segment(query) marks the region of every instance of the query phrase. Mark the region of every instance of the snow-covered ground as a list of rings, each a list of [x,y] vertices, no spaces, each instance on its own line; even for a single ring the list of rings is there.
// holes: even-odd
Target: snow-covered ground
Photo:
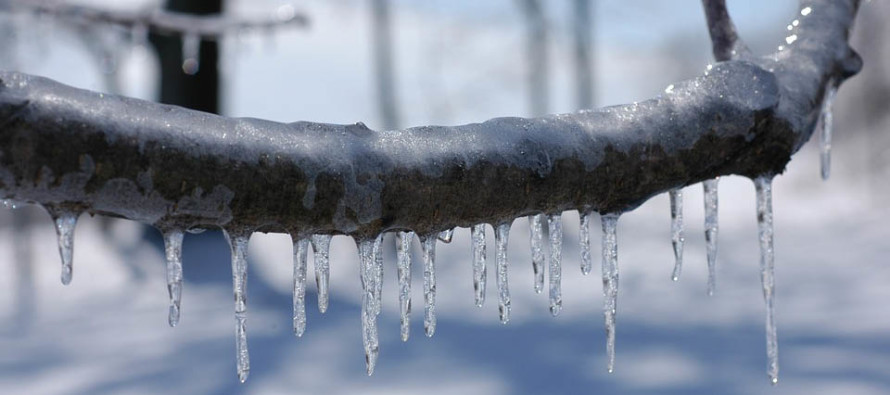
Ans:
[[[685,188],[686,251],[681,281],[670,281],[673,260],[667,195],[659,196],[619,220],[619,288],[616,372],[607,374],[602,311],[602,285],[598,267],[600,229],[598,218],[590,225],[596,267],[589,277],[579,273],[577,212],[564,213],[563,313],[550,317],[546,293],[534,294],[527,221],[522,217],[513,224],[509,253],[513,312],[509,325],[499,324],[493,270],[493,242],[489,243],[489,285],[485,307],[474,307],[469,230],[458,229],[451,244],[438,244],[438,326],[432,340],[422,335],[422,272],[418,261],[414,269],[412,336],[407,343],[400,342],[393,241],[387,240],[383,312],[380,317],[380,356],[374,376],[366,377],[360,327],[358,262],[353,240],[336,236],[331,249],[331,306],[323,316],[315,308],[315,286],[310,273],[307,332],[297,339],[291,331],[291,244],[287,236],[254,234],[250,244],[249,331],[251,374],[246,384],[239,384],[235,372],[233,308],[228,246],[220,233],[187,234],[183,253],[185,282],[181,323],[174,329],[167,327],[167,300],[161,236],[128,221],[82,217],[76,232],[74,281],[62,287],[54,232],[47,215],[33,206],[0,213],[0,393],[19,394],[91,393],[137,394],[166,393],[435,393],[493,394],[522,393],[721,393],[882,394],[890,392],[890,264],[888,189],[875,183],[887,176],[860,176],[862,144],[845,141],[839,127],[832,180],[819,181],[817,150],[807,146],[774,183],[777,300],[780,364],[779,386],[771,387],[766,377],[764,321],[753,185],[749,180],[731,176],[720,180],[720,225],[716,296],[707,297],[701,186]],[[231,114],[346,122],[375,118],[370,75],[366,68],[367,47],[357,52],[334,26],[362,30],[363,10],[344,11],[345,4],[305,6],[317,20],[311,38],[304,37],[295,50],[278,41],[275,51],[254,48],[229,71]],[[406,123],[458,122],[522,112],[521,72],[498,93],[464,110],[459,99],[474,94],[450,92],[452,113],[431,111],[432,102],[420,100],[424,90],[405,90],[403,101]],[[602,102],[630,101],[672,81],[648,74],[643,82],[619,73],[627,63],[644,73],[656,66],[633,51],[618,52],[621,56],[600,60],[602,86],[629,86],[615,95],[600,87]],[[38,68],[68,83],[64,56],[77,52],[61,43]],[[425,25],[423,10],[408,9],[403,27],[416,42],[398,48],[421,51],[427,41],[416,33]],[[293,104],[285,100],[296,90],[264,88],[264,75],[282,76],[284,83],[317,87]],[[477,60],[484,59],[484,42],[499,43],[498,35],[508,35],[518,52],[520,38],[492,29],[479,41],[465,39]],[[405,87],[423,75],[423,61],[403,69]],[[473,74],[450,75],[441,78],[475,82]],[[553,96],[571,97],[566,80]],[[700,12],[696,1],[681,11]],[[419,57],[402,53],[407,65]],[[288,66],[307,68],[288,74]],[[754,24],[754,15],[738,22]],[[319,78],[306,77],[314,67]]]

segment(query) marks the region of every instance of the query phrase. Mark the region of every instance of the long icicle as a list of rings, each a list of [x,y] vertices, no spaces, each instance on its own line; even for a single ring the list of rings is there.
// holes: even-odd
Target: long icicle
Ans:
[[[561,218],[561,214],[554,214],[547,217],[550,246],[549,273],[550,311],[553,316],[557,316],[560,312],[562,307],[561,284],[561,257],[563,237]]]
[[[182,247],[184,235],[183,231],[179,229],[173,229],[164,231],[163,235],[165,247],[166,263],[166,277],[169,302],[168,323],[171,327],[175,327],[180,321],[180,315],[181,299],[183,280],[182,255]]]
[[[53,221],[58,239],[58,243],[61,260],[61,283],[68,286],[72,280],[73,274],[73,260],[74,232],[79,213],[54,206],[45,206]]]
[[[475,304],[478,308],[483,306],[485,298],[487,276],[486,263],[486,249],[485,228],[485,224],[478,224],[473,226],[471,232],[472,236],[473,264],[473,276],[475,296]]]
[[[508,280],[508,269],[509,263],[507,257],[507,249],[511,222],[505,222],[497,225],[495,234],[496,244],[496,267],[497,277],[496,279],[498,291],[499,305],[499,314],[501,323],[505,324],[509,322],[511,303]]]
[[[588,275],[592,269],[592,262],[590,250],[591,250],[590,241],[590,220],[592,216],[592,212],[588,209],[580,213],[580,233],[579,231],[581,262],[581,269],[582,275]]]
[[[708,295],[714,295],[716,284],[716,266],[717,248],[718,226],[718,185],[719,177],[713,179],[703,181],[705,216],[705,236],[707,253],[708,277]]]
[[[383,262],[382,243],[385,235],[381,232],[374,241],[372,250],[374,269],[373,273],[374,277],[373,286],[374,302],[374,311],[377,316],[382,312],[382,299],[383,277]]]
[[[421,241],[423,253],[424,271],[424,299],[425,303],[424,316],[424,329],[427,337],[432,337],[435,331],[436,323],[435,307],[436,301],[436,284],[435,263],[437,236],[435,233],[421,237]]]
[[[318,308],[321,313],[325,313],[329,304],[329,290],[330,264],[329,253],[332,236],[330,235],[319,234],[319,235],[312,235],[311,242],[314,253],[314,263],[316,283],[318,295]]]
[[[604,304],[605,328],[607,341],[606,345],[608,362],[608,372],[614,372],[615,352],[615,332],[617,308],[618,284],[619,279],[617,255],[617,222],[619,218],[619,214],[605,214],[601,217],[603,234],[602,245],[602,273]]]
[[[543,214],[528,216],[530,229],[530,244],[534,277],[534,289],[536,293],[542,293],[544,282],[544,271],[545,255],[543,249],[543,222],[546,215]]]
[[[754,180],[757,198],[757,215],[761,256],[760,267],[763,291],[766,307],[766,321],[767,373],[772,384],[776,384],[778,380],[778,353],[777,332],[774,317],[774,300],[775,292],[774,269],[774,238],[771,182],[772,184],[772,176],[760,176]]]
[[[683,194],[681,189],[674,189],[669,192],[670,201],[671,223],[671,239],[675,257],[675,265],[671,277],[673,281],[678,281],[682,270],[683,258],[683,251],[685,239],[684,236],[683,211]]]
[[[827,91],[823,100],[820,118],[821,118],[820,149],[821,176],[823,180],[828,180],[830,173],[830,162],[831,146],[833,126],[833,104],[836,96],[838,85],[832,81],[828,85]]]
[[[298,337],[302,337],[306,328],[306,317],[305,298],[307,271],[307,259],[309,244],[309,239],[298,239],[293,246],[293,328],[294,334]]]
[[[224,229],[224,233],[231,249],[231,258],[235,307],[236,359],[239,382],[245,382],[250,372],[250,367],[246,328],[247,314],[247,281],[248,277],[247,264],[247,255],[250,232],[240,232],[234,233]]]
[[[362,288],[361,307],[362,329],[362,336],[365,354],[367,375],[372,375],[375,367],[379,351],[379,347],[377,325],[377,315],[375,306],[376,270],[376,266],[374,253],[375,249],[374,245],[377,239],[366,239],[357,241],[360,258],[360,277]]]
[[[396,237],[398,276],[399,287],[400,327],[401,339],[403,342],[409,340],[410,330],[411,298],[411,260],[410,249],[414,233],[412,232],[397,232]]]

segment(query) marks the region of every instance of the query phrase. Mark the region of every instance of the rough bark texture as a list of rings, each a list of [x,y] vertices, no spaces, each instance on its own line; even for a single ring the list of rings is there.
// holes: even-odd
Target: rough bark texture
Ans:
[[[362,124],[337,125],[302,122],[284,124],[254,119],[233,119],[171,106],[74,89],[40,77],[0,72],[0,196],[118,216],[164,226],[233,228],[300,233],[332,233],[366,237],[388,230],[411,229],[421,234],[479,223],[497,223],[534,213],[581,209],[610,213],[631,210],[658,193],[721,175],[736,174],[751,177],[782,172],[790,157],[811,135],[826,86],[857,73],[862,63],[846,42],[859,4],[858,0],[804,0],[793,40],[781,51],[768,57],[740,59],[715,64],[704,76],[672,85],[656,99],[628,105],[536,118],[497,118],[482,123],[451,127],[428,126],[375,133]]]

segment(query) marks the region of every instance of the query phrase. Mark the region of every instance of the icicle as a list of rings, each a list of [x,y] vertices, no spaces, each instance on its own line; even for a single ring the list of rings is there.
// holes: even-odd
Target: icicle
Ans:
[[[579,234],[581,257],[581,271],[583,275],[588,275],[592,269],[592,261],[590,253],[590,232],[589,228],[590,224],[590,219],[592,215],[591,211],[586,210],[580,214],[580,230]]]
[[[557,316],[560,312],[562,307],[561,290],[561,254],[563,238],[561,220],[561,214],[555,214],[547,216],[550,246],[549,274],[550,300],[550,311],[553,316]]]
[[[423,253],[424,269],[424,291],[425,309],[424,326],[426,337],[432,337],[435,331],[436,322],[435,309],[436,286],[435,265],[435,253],[437,236],[434,234],[421,237],[421,241]]]
[[[708,275],[708,295],[713,295],[716,287],[716,265],[717,247],[718,225],[718,185],[719,177],[709,180],[703,180],[705,216],[705,236],[707,253]]]
[[[224,233],[231,249],[231,257],[236,325],[235,329],[236,340],[237,371],[240,382],[245,382],[249,374],[250,368],[246,329],[247,313],[247,255],[250,232],[241,232],[233,233],[225,229]]]
[[[496,260],[497,282],[499,302],[499,313],[501,323],[505,324],[509,322],[511,302],[508,283],[508,268],[507,249],[511,222],[505,222],[500,224],[496,228],[495,236],[496,242]]]
[[[773,220],[771,188],[772,176],[760,176],[754,180],[757,198],[757,215],[761,256],[760,265],[762,285],[766,308],[766,341],[768,362],[767,367],[767,372],[772,384],[776,384],[778,380],[778,349],[776,325],[774,318],[774,297],[775,293],[774,272],[774,245]]]
[[[166,275],[168,295],[170,302],[168,316],[168,322],[171,327],[175,327],[178,323],[180,319],[180,310],[183,279],[182,258],[182,246],[184,234],[182,230],[176,229],[165,231],[163,235],[164,239],[166,258]]]
[[[827,180],[830,175],[830,156],[832,135],[833,123],[833,104],[837,90],[837,85],[832,80],[829,84],[828,89],[823,100],[821,112],[820,116],[821,120],[820,147],[821,176],[823,180]]]
[[[380,233],[374,241],[372,252],[374,265],[374,304],[375,309],[374,311],[377,316],[382,312],[382,298],[383,276],[383,260],[382,245],[384,234]]]
[[[361,308],[362,326],[362,335],[365,354],[367,374],[372,375],[375,367],[379,350],[376,309],[374,305],[375,301],[376,265],[374,254],[376,239],[365,239],[358,242],[358,246],[360,258],[360,276],[362,288],[362,304]]]
[[[192,75],[196,74],[199,70],[200,66],[199,59],[201,37],[193,32],[186,32],[182,37],[182,69],[185,74]]]
[[[308,239],[301,239],[294,242],[293,251],[294,255],[293,260],[293,329],[294,333],[297,337],[301,337],[305,331],[306,325],[305,292],[306,288],[307,266],[307,259],[309,244]]]
[[[534,289],[536,293],[541,293],[543,289],[544,279],[544,268],[545,256],[543,250],[543,228],[544,214],[529,216],[530,234],[530,241],[532,260],[534,275]]]
[[[321,313],[325,313],[328,307],[329,299],[329,252],[332,235],[318,234],[320,235],[313,235],[311,239],[311,243],[314,253],[314,261],[315,275],[318,294],[318,308]]]
[[[618,283],[619,280],[617,254],[617,222],[619,218],[619,214],[608,214],[601,217],[603,234],[602,245],[602,276],[603,284],[605,324],[607,343],[608,370],[610,373],[614,371],[615,351],[615,328],[617,309]]]
[[[671,237],[675,258],[675,264],[672,275],[672,281],[678,281],[682,270],[683,249],[685,240],[684,235],[683,212],[683,194],[681,189],[674,189],[669,192],[671,215]]]
[[[487,275],[486,266],[486,251],[485,228],[485,224],[480,224],[472,226],[473,257],[473,273],[475,297],[475,303],[477,307],[482,307],[485,301],[486,279]]]
[[[74,231],[79,213],[69,210],[53,206],[45,206],[53,220],[58,238],[58,242],[62,265],[61,278],[62,284],[66,285],[70,284],[73,274],[73,261]]]
[[[438,239],[445,243],[451,243],[453,236],[454,230],[453,228],[440,232],[438,236]]]
[[[411,292],[411,260],[410,249],[412,240],[414,236],[414,232],[398,232],[396,235],[397,258],[398,264],[399,297],[401,333],[401,338],[403,342],[408,340],[410,332]]]

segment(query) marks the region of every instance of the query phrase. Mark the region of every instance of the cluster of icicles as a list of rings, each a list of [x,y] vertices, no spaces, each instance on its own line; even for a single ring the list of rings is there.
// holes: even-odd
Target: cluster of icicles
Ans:
[[[754,179],[761,259],[760,269],[766,313],[767,374],[773,384],[778,382],[778,350],[774,311],[774,278],[773,221],[771,195],[772,176],[762,176]],[[357,240],[360,261],[362,334],[368,375],[373,373],[379,351],[377,316],[381,313],[383,268],[382,234],[374,238]],[[540,214],[528,216],[535,291],[541,293],[544,287],[545,267],[549,278],[550,313],[555,316],[561,312],[561,254],[563,238],[561,214]],[[313,249],[315,276],[318,293],[318,308],[323,314],[328,308],[329,253],[332,235],[315,235],[294,241],[293,278],[293,329],[296,336],[302,336],[306,328],[305,297],[309,246]],[[618,283],[617,224],[620,213],[602,214],[602,273],[608,365],[609,373],[614,370]],[[251,232],[225,230],[225,235],[230,245],[235,305],[237,369],[239,380],[244,383],[250,371],[246,329],[247,246]],[[435,261],[437,240],[450,243],[453,230],[419,236],[423,254],[424,331],[427,337],[433,336],[436,326],[436,286]],[[181,252],[184,233],[181,229],[161,229],[164,234],[170,327],[179,323],[183,275]],[[411,232],[396,232],[399,307],[401,318],[401,340],[407,341],[409,336],[411,305],[411,264],[410,247],[415,234]],[[508,280],[507,244],[512,221],[495,224],[495,263],[499,318],[505,325],[510,319],[511,301]],[[717,178],[704,181],[705,234],[708,272],[708,294],[713,295],[716,282],[718,183]],[[61,282],[67,285],[72,279],[73,234],[79,212],[46,205],[56,229],[62,265]],[[471,227],[475,304],[480,307],[484,305],[487,277],[485,224],[479,224]],[[681,189],[670,190],[671,236],[675,258],[672,279],[678,281],[682,268],[684,233]],[[831,109],[837,86],[831,84],[824,100],[819,130],[822,176],[828,178],[831,131]],[[582,211],[580,217],[581,272],[585,275],[592,271],[589,228],[592,212]],[[549,235],[549,257],[544,252],[544,221]],[[15,208],[14,201],[2,200],[6,207]]]

